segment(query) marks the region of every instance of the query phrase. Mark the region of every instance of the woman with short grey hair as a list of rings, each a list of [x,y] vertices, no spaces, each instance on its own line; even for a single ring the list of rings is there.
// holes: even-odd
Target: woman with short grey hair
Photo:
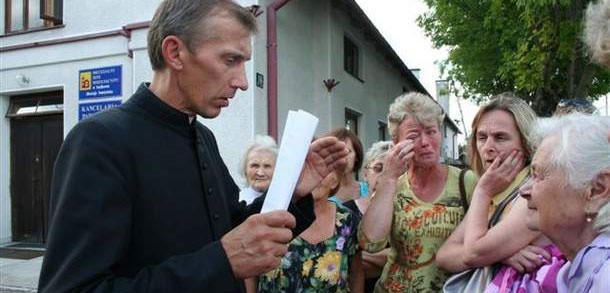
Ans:
[[[607,67],[610,67],[610,0],[601,0],[590,4],[586,12],[585,25],[585,40],[589,48],[592,60],[597,62]]]
[[[368,198],[362,199],[363,203],[360,205],[365,213],[376,190],[377,180],[383,170],[384,162],[387,153],[392,146],[392,141],[380,141],[373,143],[365,155],[364,162],[363,178],[368,186],[369,194]],[[373,292],[375,284],[379,278],[382,272],[386,262],[389,249],[385,249],[376,253],[362,252],[362,261],[365,277],[365,292]]]
[[[472,171],[465,174],[463,197],[459,187],[461,169],[439,163],[442,140],[442,124],[444,117],[443,109],[430,97],[419,93],[405,93],[394,100],[389,109],[388,124],[393,144],[386,156],[381,173],[377,179],[375,196],[365,214],[358,234],[360,246],[370,253],[382,251],[390,242],[390,253],[382,274],[375,287],[375,292],[397,291],[402,292],[437,292],[442,286],[449,273],[437,267],[434,261],[438,249],[459,223],[465,213],[465,202],[470,199],[476,183],[476,177]],[[448,221],[436,219],[454,219]]]
[[[590,3],[586,12],[585,25],[585,40],[592,56],[592,60],[610,69],[610,0],[601,0],[597,2]],[[610,131],[608,134],[608,138],[610,141]]]
[[[239,200],[244,201],[248,204],[268,190],[271,181],[275,166],[278,151],[276,143],[272,137],[268,136],[257,135],[254,141],[245,151],[240,163],[240,173],[247,182],[247,187],[240,191]]]
[[[399,127],[402,122],[410,117],[419,123],[426,122],[432,123],[434,121],[440,130],[445,116],[443,109],[431,98],[420,93],[413,92],[400,95],[390,106],[388,116],[388,129],[392,140],[395,140],[398,136]]]
[[[392,143],[389,141],[380,141],[374,143],[365,155],[363,177],[365,181],[368,185],[369,192],[369,196],[373,194],[376,188],[377,179],[383,170],[383,163],[386,155],[389,150],[392,146]]]
[[[557,292],[606,292],[610,286],[610,203],[610,143],[606,135],[610,130],[610,117],[573,114],[567,116],[542,119],[536,124],[534,140],[539,146],[532,163],[532,177],[520,190],[521,194],[528,202],[527,227],[533,230],[539,230],[552,240],[570,262],[563,267],[557,276]]]

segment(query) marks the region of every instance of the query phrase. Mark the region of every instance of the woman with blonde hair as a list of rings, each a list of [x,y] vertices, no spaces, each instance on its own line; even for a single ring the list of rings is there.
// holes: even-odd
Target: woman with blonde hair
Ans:
[[[394,144],[387,154],[384,162],[383,169],[376,182],[376,193],[362,220],[358,235],[360,244],[367,252],[377,252],[386,248],[386,244],[390,242],[390,253],[382,274],[375,287],[375,292],[439,292],[449,273],[437,267],[434,262],[436,253],[438,249],[464,216],[466,203],[471,196],[476,182],[476,176],[471,172],[467,172],[464,177],[465,193],[460,193],[460,169],[440,163],[440,157],[442,138],[442,126],[444,115],[442,108],[429,97],[419,93],[406,93],[396,98],[390,107],[388,117],[388,126]]]

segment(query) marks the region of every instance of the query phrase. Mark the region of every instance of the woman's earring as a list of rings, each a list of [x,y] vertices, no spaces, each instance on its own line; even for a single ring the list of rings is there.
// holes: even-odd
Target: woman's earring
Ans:
[[[590,212],[586,212],[585,216],[587,217],[585,219],[587,223],[591,223],[596,216],[596,213]]]

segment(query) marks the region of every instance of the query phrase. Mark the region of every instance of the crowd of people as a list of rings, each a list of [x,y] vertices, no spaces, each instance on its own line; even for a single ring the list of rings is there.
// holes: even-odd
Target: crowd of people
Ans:
[[[245,180],[242,189],[235,183],[221,157],[213,133],[195,117],[215,118],[237,92],[248,87],[244,66],[251,56],[251,36],[257,32],[256,20],[248,10],[230,0],[207,1],[167,0],[161,2],[150,24],[148,47],[154,74],[151,83],[143,83],[125,104],[81,121],[66,137],[55,166],[51,192],[49,237],[39,283],[40,292],[502,292],[607,292],[610,282],[610,117],[599,116],[589,102],[582,99],[562,100],[552,118],[538,118],[527,102],[508,92],[493,96],[479,109],[472,122],[472,134],[468,140],[468,169],[441,163],[444,111],[432,98],[416,92],[400,94],[389,107],[387,119],[391,141],[374,142],[367,151],[357,135],[346,128],[335,128],[312,142],[288,210],[259,213],[273,177],[278,151],[274,138],[259,135],[244,150],[239,172]],[[610,0],[601,0],[587,9],[586,37],[593,59],[610,68]]]

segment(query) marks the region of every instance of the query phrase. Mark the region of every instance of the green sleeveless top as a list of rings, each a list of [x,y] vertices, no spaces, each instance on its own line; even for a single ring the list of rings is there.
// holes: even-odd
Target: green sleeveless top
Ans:
[[[438,268],[435,264],[435,257],[438,250],[465,216],[459,189],[459,177],[460,169],[448,165],[448,174],[446,183],[443,191],[433,202],[423,202],[412,193],[406,174],[402,175],[397,182],[396,195],[394,199],[393,219],[389,239],[382,239],[378,241],[370,241],[359,228],[359,243],[364,244],[365,251],[376,252],[383,250],[389,241],[391,247],[387,262],[380,278],[375,287],[375,292],[439,292],[450,273]],[[467,171],[464,177],[467,201],[470,202],[478,177],[471,171]]]

